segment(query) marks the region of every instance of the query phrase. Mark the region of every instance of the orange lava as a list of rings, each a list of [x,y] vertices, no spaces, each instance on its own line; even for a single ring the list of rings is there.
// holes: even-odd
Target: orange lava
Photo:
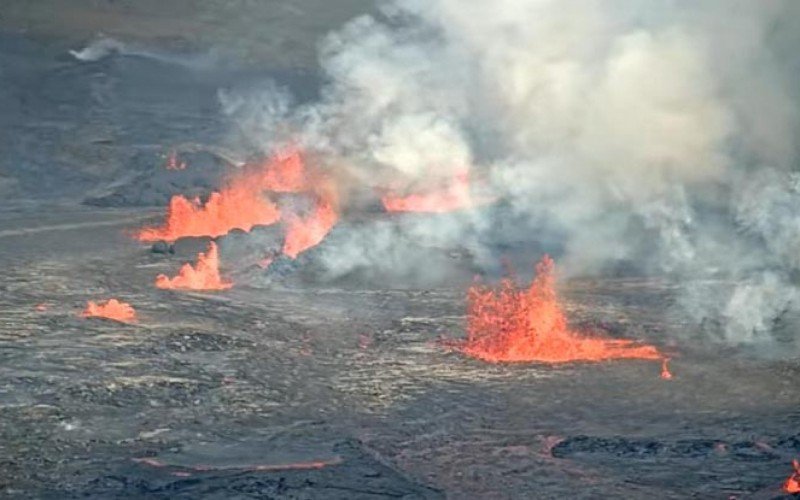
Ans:
[[[81,314],[82,317],[98,317],[110,319],[122,322],[132,322],[136,321],[136,313],[132,306],[128,304],[112,298],[104,302],[100,302],[88,301],[85,309]]]
[[[662,365],[660,377],[665,380],[669,380],[673,378],[673,376],[668,367],[669,358],[664,358],[662,361]]]
[[[633,341],[586,335],[569,329],[566,318],[555,290],[554,261],[546,254],[536,266],[536,276],[528,289],[520,289],[513,278],[504,278],[497,288],[475,284],[468,291],[468,339],[459,347],[467,355],[490,362],[531,362],[563,363],[577,361],[599,361],[624,358],[659,359],[664,358],[654,346],[637,344]]]
[[[335,203],[331,196],[318,195],[315,201],[315,207],[311,213],[303,217],[292,214],[286,217],[286,233],[282,253],[294,259],[302,252],[320,243],[337,222],[339,218]]]
[[[305,164],[299,150],[293,149],[277,154],[272,158],[262,167],[263,173],[259,179],[260,187],[265,190],[269,191],[287,193],[294,193],[303,191],[308,189],[309,181],[307,177]]]
[[[796,494],[800,493],[800,461],[795,459],[792,463],[794,471],[786,481],[783,486],[784,492],[792,494]]]
[[[215,237],[224,235],[234,229],[240,229],[248,232],[255,226],[273,224],[279,220],[280,213],[277,207],[257,190],[243,185],[236,185],[211,194],[204,205],[198,199],[190,200],[181,195],[173,196],[168,207],[166,222],[161,226],[141,229],[136,237],[141,241],[154,241],[163,240],[172,242],[184,237],[199,237],[204,236]]]
[[[457,174],[448,185],[440,189],[422,193],[418,193],[402,196],[391,194],[384,195],[381,199],[385,210],[389,212],[416,212],[443,213],[468,208],[473,205],[473,201],[470,190],[470,183],[469,172],[465,170]]]
[[[214,242],[209,242],[209,246],[207,252],[198,254],[197,263],[194,267],[188,263],[184,264],[176,277],[170,278],[162,274],[157,276],[155,284],[157,288],[166,289],[214,290],[224,290],[232,287],[232,283],[222,279],[219,273],[219,256],[217,246]]]
[[[172,242],[184,237],[214,237],[223,236],[235,228],[248,232],[255,226],[273,224],[283,218],[286,225],[286,237],[283,247],[283,253],[293,258],[309,248],[318,244],[338,221],[338,200],[337,187],[333,182],[316,171],[309,172],[300,149],[290,148],[261,163],[248,165],[231,178],[224,188],[211,194],[204,204],[198,199],[191,200],[181,195],[173,196],[168,207],[165,221],[161,226],[142,228],[135,236],[141,241],[165,241]],[[282,215],[278,207],[265,196],[265,192],[282,193],[304,193],[314,197],[314,209],[308,215],[301,215],[291,212]],[[179,164],[177,158],[171,155],[167,166]],[[160,286],[169,287],[166,280],[159,280]],[[264,261],[258,264],[267,267],[268,263]]]

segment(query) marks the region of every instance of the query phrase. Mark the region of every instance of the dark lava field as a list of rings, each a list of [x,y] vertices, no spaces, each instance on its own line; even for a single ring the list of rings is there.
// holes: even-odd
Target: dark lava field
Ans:
[[[633,360],[558,365],[485,363],[448,348],[448,341],[465,337],[466,289],[476,268],[459,248],[431,248],[418,241],[419,250],[449,265],[459,277],[450,283],[396,282],[353,276],[330,282],[315,275],[315,249],[293,264],[264,270],[228,257],[242,233],[220,238],[223,273],[237,283],[231,290],[210,293],[160,290],[152,286],[157,273],[173,274],[205,247],[203,239],[179,241],[174,254],[160,254],[130,237],[131,231],[159,220],[172,193],[206,194],[238,159],[224,139],[230,126],[216,108],[217,89],[273,78],[313,96],[316,83],[305,52],[268,70],[197,67],[150,55],[113,53],[94,61],[80,61],[67,52],[91,42],[97,24],[110,23],[124,32],[125,23],[102,11],[85,27],[67,15],[68,33],[57,30],[40,14],[17,7],[0,24],[0,422],[0,498],[290,498],[294,499],[463,498],[782,498],[781,487],[800,451],[800,362],[796,359],[700,342],[670,308],[678,284],[633,276],[567,280],[560,288],[571,323],[600,327],[614,336],[650,342],[671,355],[672,380],[662,380],[660,362]],[[136,307],[137,323],[79,317],[87,301],[116,297]],[[135,22],[155,30],[138,42],[157,40],[175,51],[168,24],[147,24],[148,17],[131,12]],[[164,170],[165,157],[176,149],[191,166],[185,172]],[[319,31],[341,21],[321,13],[323,20],[306,29]],[[367,211],[354,217],[367,222],[395,216]],[[533,263],[540,255],[518,249]],[[191,26],[178,23],[181,30],[190,38]]]

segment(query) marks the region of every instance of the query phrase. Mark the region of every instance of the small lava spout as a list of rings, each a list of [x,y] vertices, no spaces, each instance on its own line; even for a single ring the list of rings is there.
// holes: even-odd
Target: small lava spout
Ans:
[[[535,361],[551,363],[563,363],[577,361],[598,361],[623,358],[662,359],[663,355],[653,346],[641,345],[629,340],[612,339],[600,336],[589,336],[569,329],[566,318],[555,290],[554,262],[550,257],[545,255],[536,267],[536,276],[528,289],[520,289],[512,277],[504,278],[497,288],[475,284],[468,291],[468,339],[458,348],[468,355],[490,362],[526,362]]]
[[[785,482],[783,488],[786,493],[792,494],[796,494],[800,493],[800,462],[796,458],[792,463],[794,471],[790,476]]]
[[[662,361],[661,375],[660,373],[661,378],[665,380],[669,380],[673,378],[673,376],[669,369],[668,364],[670,358],[664,358]]]
[[[285,217],[286,233],[282,252],[293,259],[306,250],[320,243],[337,222],[339,218],[334,196],[319,193],[316,198],[314,208],[311,213],[305,216],[290,214]]]
[[[450,212],[471,207],[473,202],[470,190],[470,182],[469,171],[465,170],[458,173],[449,184],[439,189],[422,193],[418,193],[401,196],[393,194],[386,194],[381,199],[385,210],[389,212],[417,212],[440,213]]]
[[[155,284],[157,288],[166,289],[214,290],[223,290],[233,287],[232,283],[222,279],[219,273],[219,256],[217,245],[213,242],[209,242],[209,246],[207,252],[198,254],[197,263],[194,267],[188,263],[184,264],[177,276],[170,278],[162,274],[157,276]]]
[[[104,302],[100,302],[88,301],[85,309],[81,314],[82,317],[98,317],[110,319],[122,322],[132,322],[136,321],[136,313],[133,307],[130,305],[112,298]]]

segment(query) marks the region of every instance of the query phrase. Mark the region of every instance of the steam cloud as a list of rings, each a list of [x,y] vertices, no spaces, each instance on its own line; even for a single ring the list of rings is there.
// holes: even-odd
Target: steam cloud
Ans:
[[[706,0],[699,2],[548,0],[395,0],[384,5],[379,15],[356,18],[321,44],[321,62],[326,80],[319,101],[294,106],[285,91],[274,88],[240,97],[224,95],[224,106],[233,114],[242,113],[250,143],[266,151],[265,136],[279,142],[290,136],[332,171],[362,185],[412,190],[447,178],[466,167],[511,208],[509,212],[530,220],[546,220],[564,236],[563,269],[574,274],[602,273],[618,262],[632,262],[648,272],[667,275],[688,284],[678,300],[685,317],[720,322],[719,337],[735,343],[769,340],[774,320],[798,303],[793,275],[800,267],[800,179],[794,171],[797,158],[797,88],[788,84],[798,73],[800,4],[790,0]],[[402,261],[406,267],[425,266],[397,256],[397,235],[465,244],[482,260],[492,258],[481,235],[498,224],[488,209],[356,232],[330,252],[319,250],[331,273],[345,273],[359,266]]]

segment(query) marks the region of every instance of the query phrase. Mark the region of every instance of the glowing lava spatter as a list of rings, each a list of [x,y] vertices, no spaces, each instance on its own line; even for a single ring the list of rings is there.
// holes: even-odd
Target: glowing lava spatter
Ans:
[[[309,188],[309,182],[303,158],[298,149],[292,149],[276,155],[265,163],[262,167],[263,173],[258,181],[261,188],[268,191],[286,193],[293,193],[305,191]]]
[[[457,174],[447,186],[437,190],[403,196],[392,194],[386,194],[380,199],[386,211],[391,212],[416,212],[443,213],[468,208],[473,205],[473,201],[470,190],[470,181],[469,172],[465,170]]]
[[[790,476],[785,482],[783,486],[784,492],[792,494],[796,494],[800,493],[800,462],[796,458],[792,463],[794,471]]]
[[[278,221],[280,217],[279,209],[254,186],[249,184],[243,178],[218,192],[213,192],[204,204],[198,199],[190,200],[180,195],[173,196],[168,207],[166,222],[161,226],[141,229],[136,236],[140,241],[175,241],[183,237],[215,237],[224,235],[234,229],[249,231],[256,225],[269,225]]]
[[[338,221],[338,213],[334,201],[328,197],[318,196],[315,202],[315,207],[311,213],[303,217],[292,214],[286,217],[286,233],[282,253],[294,259],[302,252],[320,243]]]
[[[132,322],[136,321],[136,313],[133,307],[128,304],[112,298],[104,302],[100,302],[88,301],[85,309],[81,314],[82,317],[98,317],[110,319],[122,322]]]
[[[562,363],[576,361],[598,361],[623,358],[662,359],[663,355],[653,346],[637,344],[633,341],[586,335],[570,330],[555,290],[554,262],[549,256],[544,256],[536,267],[536,276],[528,289],[520,289],[512,278],[504,278],[497,288],[474,284],[468,291],[468,339],[459,347],[465,354],[490,362],[518,362],[535,361],[553,363]]]
[[[209,242],[209,246],[207,252],[198,254],[197,263],[194,267],[188,263],[184,264],[176,277],[171,278],[162,274],[157,276],[155,284],[158,288],[169,289],[212,290],[224,290],[232,287],[232,283],[222,279],[219,273],[219,256],[217,245],[213,242]]]

